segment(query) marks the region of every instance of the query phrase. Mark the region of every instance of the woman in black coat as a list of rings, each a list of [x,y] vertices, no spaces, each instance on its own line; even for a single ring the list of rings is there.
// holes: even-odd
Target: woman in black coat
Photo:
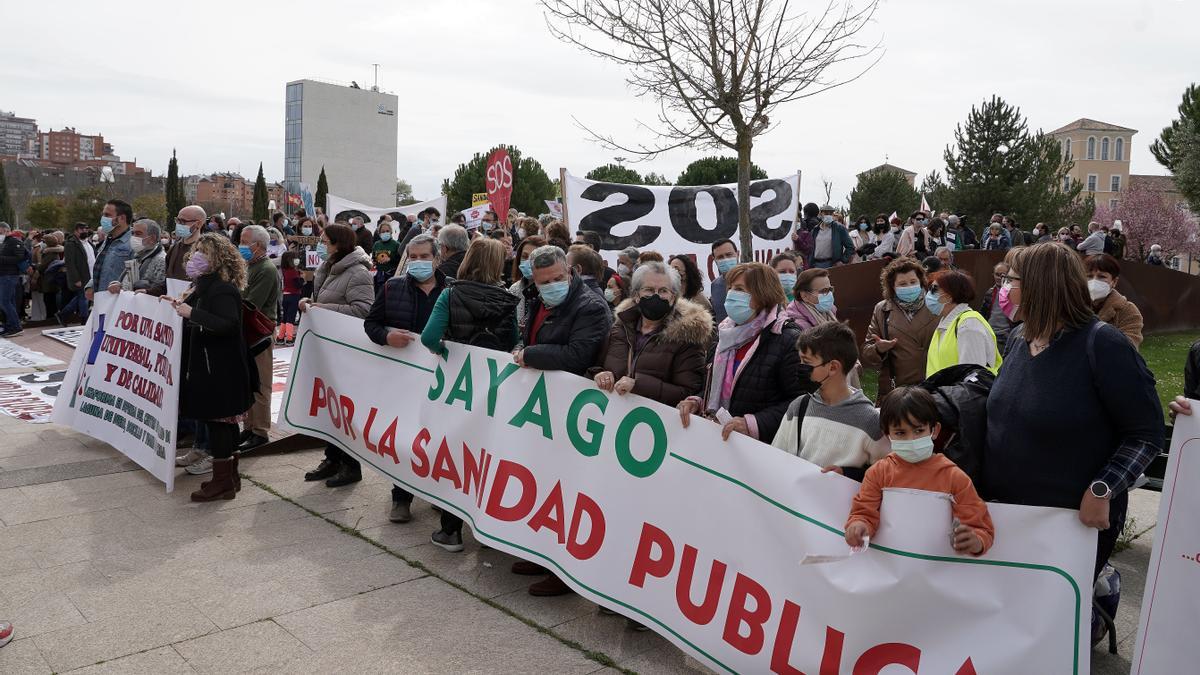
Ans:
[[[192,287],[180,299],[170,299],[179,315],[184,318],[179,411],[182,418],[199,420],[206,425],[209,436],[209,451],[213,458],[213,477],[191,495],[192,501],[202,502],[234,498],[239,487],[235,449],[238,442],[238,424],[253,402],[253,392],[258,389],[257,372],[250,359],[242,333],[242,305],[240,289],[246,285],[246,266],[238,251],[229,240],[218,234],[209,233],[201,236],[186,261],[186,273],[194,281]]]
[[[790,403],[813,386],[809,378],[801,375],[801,364],[796,346],[801,330],[784,312],[782,306],[787,301],[777,274],[770,266],[759,263],[741,263],[724,275],[728,290],[725,301],[727,316],[718,326],[718,343],[709,374],[704,398],[690,397],[677,405],[683,426],[687,427],[691,416],[702,414],[714,420],[721,409],[733,418],[723,424],[722,435],[726,440],[734,431],[769,443],[773,438]]]

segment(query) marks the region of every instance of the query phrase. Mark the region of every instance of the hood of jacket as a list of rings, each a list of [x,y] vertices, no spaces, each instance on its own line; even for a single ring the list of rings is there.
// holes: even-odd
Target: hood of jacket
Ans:
[[[361,265],[369,270],[371,266],[371,260],[369,255],[363,251],[361,247],[356,247],[355,249],[330,267],[329,275],[333,276],[341,274],[354,265]]]
[[[713,327],[711,314],[699,304],[679,297],[666,319],[661,335],[664,341],[708,347],[713,338]],[[616,313],[619,319],[628,327],[635,327],[640,314],[632,299],[625,299],[617,306]]]

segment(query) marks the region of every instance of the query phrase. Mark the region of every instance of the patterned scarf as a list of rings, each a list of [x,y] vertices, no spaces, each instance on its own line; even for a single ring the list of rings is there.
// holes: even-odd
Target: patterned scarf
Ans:
[[[746,344],[758,338],[761,333],[768,328],[776,334],[780,333],[786,319],[778,306],[762,311],[751,320],[741,325],[736,325],[729,317],[722,321],[718,327],[718,342],[713,362],[707,405],[708,412],[714,412],[721,408],[728,410],[734,377],[734,366],[737,350]]]

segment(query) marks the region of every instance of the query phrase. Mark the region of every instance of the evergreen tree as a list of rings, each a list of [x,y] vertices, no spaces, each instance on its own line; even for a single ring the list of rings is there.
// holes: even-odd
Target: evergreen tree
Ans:
[[[4,168],[4,164],[0,161],[0,222],[6,222],[15,227],[15,215],[11,200],[8,191]]]
[[[329,188],[324,166],[322,166],[318,180],[316,191],[314,197],[314,207],[318,207],[324,210],[326,207],[326,198]],[[333,216],[326,211],[326,214],[331,217]]]
[[[957,212],[966,215],[972,224],[986,223],[993,213],[1012,214],[1021,224],[1042,221],[1060,223],[1079,195],[1080,187],[1076,182],[1064,189],[1065,176],[1074,164],[1064,157],[1056,142],[1039,131],[1031,135],[1021,111],[995,96],[978,107],[973,106],[965,124],[956,125],[954,146],[947,147],[943,155],[947,165],[948,197]]]
[[[1174,159],[1175,167],[1173,171],[1176,185],[1179,190],[1190,206],[1193,212],[1200,213],[1200,122],[1196,122],[1176,133],[1173,140],[1178,151]]]
[[[172,157],[169,163],[164,195],[168,220],[177,216],[180,210],[186,206],[186,199],[180,178],[175,150],[173,148]],[[167,228],[169,232],[174,228]]]
[[[52,196],[34,197],[29,203],[25,213],[25,218],[29,226],[38,230],[57,229],[63,227],[64,222],[64,208],[58,199]]]
[[[269,197],[261,161],[253,191],[252,217],[255,222],[269,218]]]
[[[737,182],[737,171],[738,159],[734,157],[725,157],[716,156],[704,158],[694,161],[686,167],[677,180],[676,185],[685,186],[704,186],[711,185],[732,184]],[[768,177],[765,171],[758,166],[752,163],[750,169],[750,180],[760,180]]]
[[[608,164],[595,168],[588,172],[585,177],[590,180],[613,183],[640,185],[645,184],[642,176],[636,171],[617,164]]]
[[[1180,157],[1180,139],[1175,138],[1190,129],[1193,133],[1200,132],[1200,86],[1193,82],[1184,92],[1181,103],[1178,107],[1179,117],[1171,122],[1170,126],[1163,129],[1159,137],[1151,146],[1151,152],[1159,163],[1174,174],[1176,170],[1176,164]]]
[[[453,213],[470,207],[472,194],[486,191],[485,171],[487,159],[493,151],[501,147],[506,149],[513,165],[513,183],[510,207],[527,214],[537,214],[545,212],[544,200],[553,200],[556,196],[555,186],[540,164],[535,159],[525,156],[514,146],[497,146],[484,153],[476,153],[470,161],[459,165],[452,178],[443,180],[442,191],[448,198],[448,210]]]
[[[902,174],[888,170],[872,170],[859,175],[857,184],[852,190],[849,197],[849,213],[854,220],[864,215],[872,219],[879,213],[887,214],[895,211],[901,214],[910,213],[919,206],[920,197]]]
[[[650,186],[668,186],[669,183],[664,175],[659,173],[649,172],[643,177],[644,184]]]

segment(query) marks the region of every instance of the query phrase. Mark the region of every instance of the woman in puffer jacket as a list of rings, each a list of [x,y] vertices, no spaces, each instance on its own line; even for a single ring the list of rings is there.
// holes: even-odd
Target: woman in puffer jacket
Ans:
[[[315,271],[312,298],[302,298],[299,305],[301,313],[313,308],[325,309],[362,319],[367,315],[374,301],[374,284],[370,256],[357,245],[354,231],[343,225],[330,225],[322,231],[317,249],[319,254],[324,250],[326,261]],[[337,487],[361,481],[360,462],[329,442],[325,451],[325,458],[316,469],[305,474],[305,481],[324,480],[327,487]]]

